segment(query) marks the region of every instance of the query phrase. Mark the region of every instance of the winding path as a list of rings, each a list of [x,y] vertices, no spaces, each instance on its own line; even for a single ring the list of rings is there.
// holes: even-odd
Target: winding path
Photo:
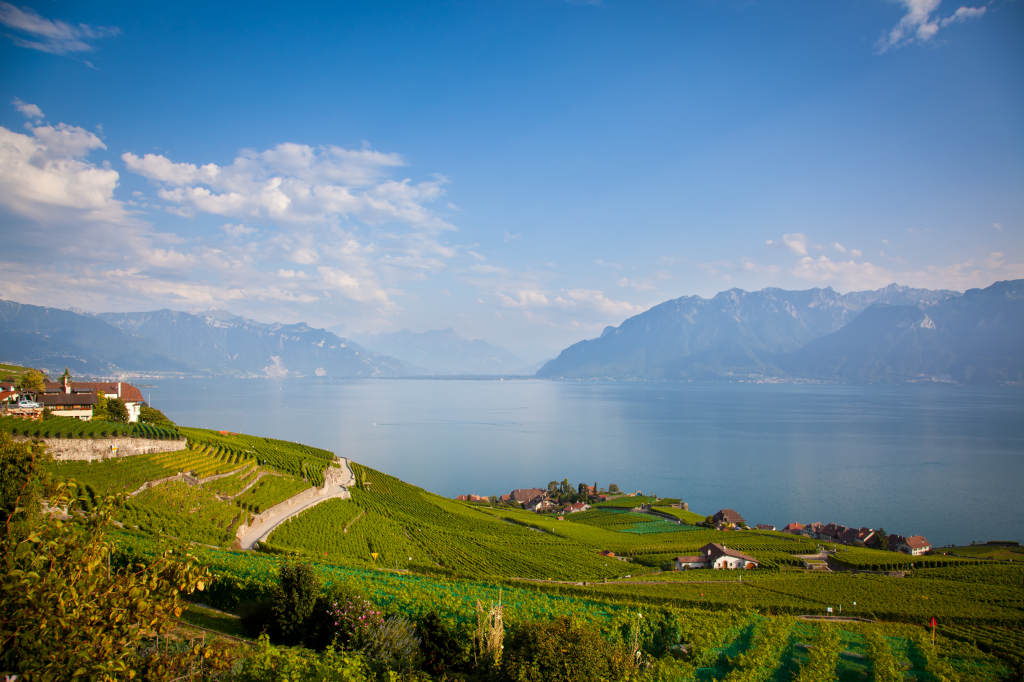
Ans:
[[[354,484],[354,478],[347,458],[338,457],[336,466],[328,467],[324,473],[324,485],[318,488],[309,488],[255,516],[250,523],[241,525],[236,532],[236,545],[243,550],[251,550],[259,542],[265,540],[274,529],[288,519],[320,503],[330,499],[347,499],[351,496],[347,488]]]

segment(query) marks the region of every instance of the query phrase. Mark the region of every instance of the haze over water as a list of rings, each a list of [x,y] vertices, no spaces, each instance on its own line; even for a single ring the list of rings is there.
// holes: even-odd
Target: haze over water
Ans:
[[[924,535],[935,545],[997,539],[1024,539],[1024,504],[1020,490],[1024,475],[1024,391],[1014,388],[978,388],[942,385],[859,386],[811,385],[562,383],[538,380],[162,380],[143,387],[145,397],[179,423],[294,440],[325,448],[448,497],[462,493],[501,494],[517,487],[544,486],[551,480],[619,485],[623,489],[685,499],[693,510],[708,514],[726,506],[736,509],[752,524],[821,521],[884,528],[889,532]]]

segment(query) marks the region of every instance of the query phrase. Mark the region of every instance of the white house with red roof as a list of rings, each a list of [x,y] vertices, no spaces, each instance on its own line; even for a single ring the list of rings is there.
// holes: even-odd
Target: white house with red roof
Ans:
[[[55,382],[49,381],[45,382],[45,391],[40,397],[43,404],[53,403],[50,410],[57,416],[73,416],[86,420],[91,419],[94,400],[90,401],[84,396],[101,394],[108,399],[118,398],[124,403],[127,410],[129,422],[138,422],[144,400],[140,390],[127,382],[94,382],[72,381],[65,376],[61,381]],[[73,408],[74,414],[63,415],[62,411]],[[88,409],[88,416],[84,413]]]
[[[676,557],[673,563],[674,570],[681,570],[693,568],[730,569],[744,569],[757,568],[760,564],[755,558],[717,543],[709,543],[699,549],[699,555]]]

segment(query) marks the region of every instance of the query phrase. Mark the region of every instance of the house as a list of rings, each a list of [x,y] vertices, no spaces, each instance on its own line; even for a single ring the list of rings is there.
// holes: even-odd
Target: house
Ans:
[[[473,502],[489,502],[489,497],[473,494],[468,495],[468,501]]]
[[[754,527],[759,530],[775,531],[777,530],[775,525],[758,523]]]
[[[545,511],[551,509],[555,506],[553,502],[546,498],[543,494],[535,497],[527,503],[524,508],[527,510],[537,512]]]
[[[732,509],[721,509],[712,518],[712,522],[716,527],[721,528],[725,527],[732,528],[739,526],[746,526],[746,522],[739,513]]]
[[[504,494],[500,496],[499,500],[504,503],[508,502],[512,500],[512,498],[511,494]]]
[[[66,394],[62,393],[45,393],[37,397],[38,401],[44,408],[48,408],[54,416],[69,417],[76,418],[83,421],[91,421],[93,414],[93,410],[98,400],[96,393],[83,392]]]
[[[756,559],[750,556],[716,543],[709,543],[699,549],[699,555],[691,556],[679,556],[675,558],[673,564],[674,570],[683,570],[693,568],[732,569],[749,569],[758,567],[759,563]]]
[[[797,522],[792,522],[783,527],[782,532],[798,535],[803,534],[805,528],[804,524]]]
[[[872,540],[875,535],[875,530],[868,528],[862,527],[860,528],[847,528],[842,534],[839,540],[842,543],[848,545],[866,546]]]
[[[908,537],[898,536],[889,536],[889,549],[914,556],[922,555],[931,550],[931,546],[924,536],[917,535]]]
[[[63,376],[60,382],[46,381],[44,385],[44,395],[100,394],[109,399],[118,398],[124,403],[127,410],[129,422],[138,422],[144,400],[140,390],[127,382],[85,382],[73,381]],[[89,420],[92,415],[90,410]]]
[[[819,528],[815,535],[816,538],[833,542],[841,542],[841,537],[846,530],[845,526],[839,525],[831,522]]]
[[[512,499],[521,504],[526,504],[530,502],[538,496],[544,496],[547,491],[537,488],[530,488],[526,489],[513,489],[510,494]]]
[[[707,568],[707,564],[705,562],[703,557],[699,555],[694,555],[690,556],[677,556],[673,561],[673,570],[681,570]]]
[[[585,511],[590,509],[590,505],[583,502],[579,502],[575,503],[566,504],[563,508],[564,512],[569,513],[575,513]]]

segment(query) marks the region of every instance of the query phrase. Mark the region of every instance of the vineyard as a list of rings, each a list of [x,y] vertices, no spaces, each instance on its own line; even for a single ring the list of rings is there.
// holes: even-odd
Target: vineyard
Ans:
[[[433,610],[452,626],[474,623],[476,601],[486,604],[503,601],[507,625],[566,615],[598,626],[609,634],[638,626],[640,639],[648,649],[677,651],[652,662],[660,679],[796,680],[871,679],[876,671],[891,670],[897,679],[1001,679],[1011,673],[1005,665],[967,643],[939,636],[933,648],[921,625],[843,623],[825,626],[788,617],[768,617],[744,608],[713,609],[667,606],[623,596],[597,594],[544,583],[528,586],[426,576],[335,565],[316,560],[311,563],[327,583],[342,582],[361,592],[382,608],[415,618]],[[219,576],[203,598],[217,607],[232,609],[242,600],[271,590],[281,559],[277,556],[195,548],[195,554]],[[154,552],[158,546],[148,537],[123,533],[120,545],[131,554]],[[337,500],[320,506],[341,509],[345,502]]]
[[[356,483],[350,500],[329,500],[275,528],[265,547],[270,553],[240,553],[197,547],[196,552],[218,577],[206,598],[215,606],[233,608],[239,600],[268,591],[282,559],[272,553],[299,554],[312,561],[326,580],[348,582],[383,607],[414,616],[434,610],[453,623],[471,623],[477,599],[486,604],[502,599],[509,623],[570,615],[613,632],[644,620],[645,636],[654,642],[671,634],[683,648],[659,660],[667,679],[828,679],[830,670],[837,678],[994,679],[1020,669],[1024,626],[1024,568],[1021,564],[942,556],[911,557],[861,548],[839,547],[836,564],[858,570],[832,573],[803,571],[799,554],[816,552],[819,543],[803,537],[764,531],[723,531],[692,527],[618,506],[558,517],[515,509],[469,504],[443,498],[372,469],[352,463]],[[137,491],[144,483],[186,472],[206,481],[172,480],[144,489],[126,500],[117,517],[130,530],[119,537],[126,552],[146,553],[158,546],[152,537],[162,535],[224,547],[233,541],[235,528],[250,516],[310,486],[333,460],[331,453],[281,441],[194,429],[180,429],[189,439],[187,450],[93,462],[63,462],[50,465],[58,477],[78,479],[90,495]],[[739,573],[721,571],[660,572],[675,555],[692,553],[710,541],[754,555],[767,568]],[[883,622],[824,626],[794,618],[805,613],[822,617],[831,606],[834,614]],[[934,616],[939,622],[937,643],[933,648],[923,626]],[[874,573],[881,566],[907,573],[906,578]]]
[[[576,541],[492,517],[473,506],[445,499],[368,468],[351,464],[357,480],[366,482],[352,491],[351,505],[363,513],[357,522],[349,523],[353,514],[339,504],[320,505],[287,522],[272,533],[267,542],[271,547],[301,551],[345,562],[465,576],[496,576],[563,579],[568,578],[600,579],[625,574],[623,563],[603,557],[594,549]]]
[[[214,452],[226,453],[241,457],[254,459],[258,464],[305,480],[312,486],[319,486],[323,484],[323,472],[336,459],[333,452],[287,441],[204,429],[188,428],[181,428],[180,432],[188,438],[189,447]]]
[[[166,440],[181,439],[182,435],[177,428],[143,423],[121,423],[102,421],[84,421],[70,417],[53,417],[40,421],[31,421],[15,417],[0,417],[0,432],[35,438],[90,438],[127,437]]]

